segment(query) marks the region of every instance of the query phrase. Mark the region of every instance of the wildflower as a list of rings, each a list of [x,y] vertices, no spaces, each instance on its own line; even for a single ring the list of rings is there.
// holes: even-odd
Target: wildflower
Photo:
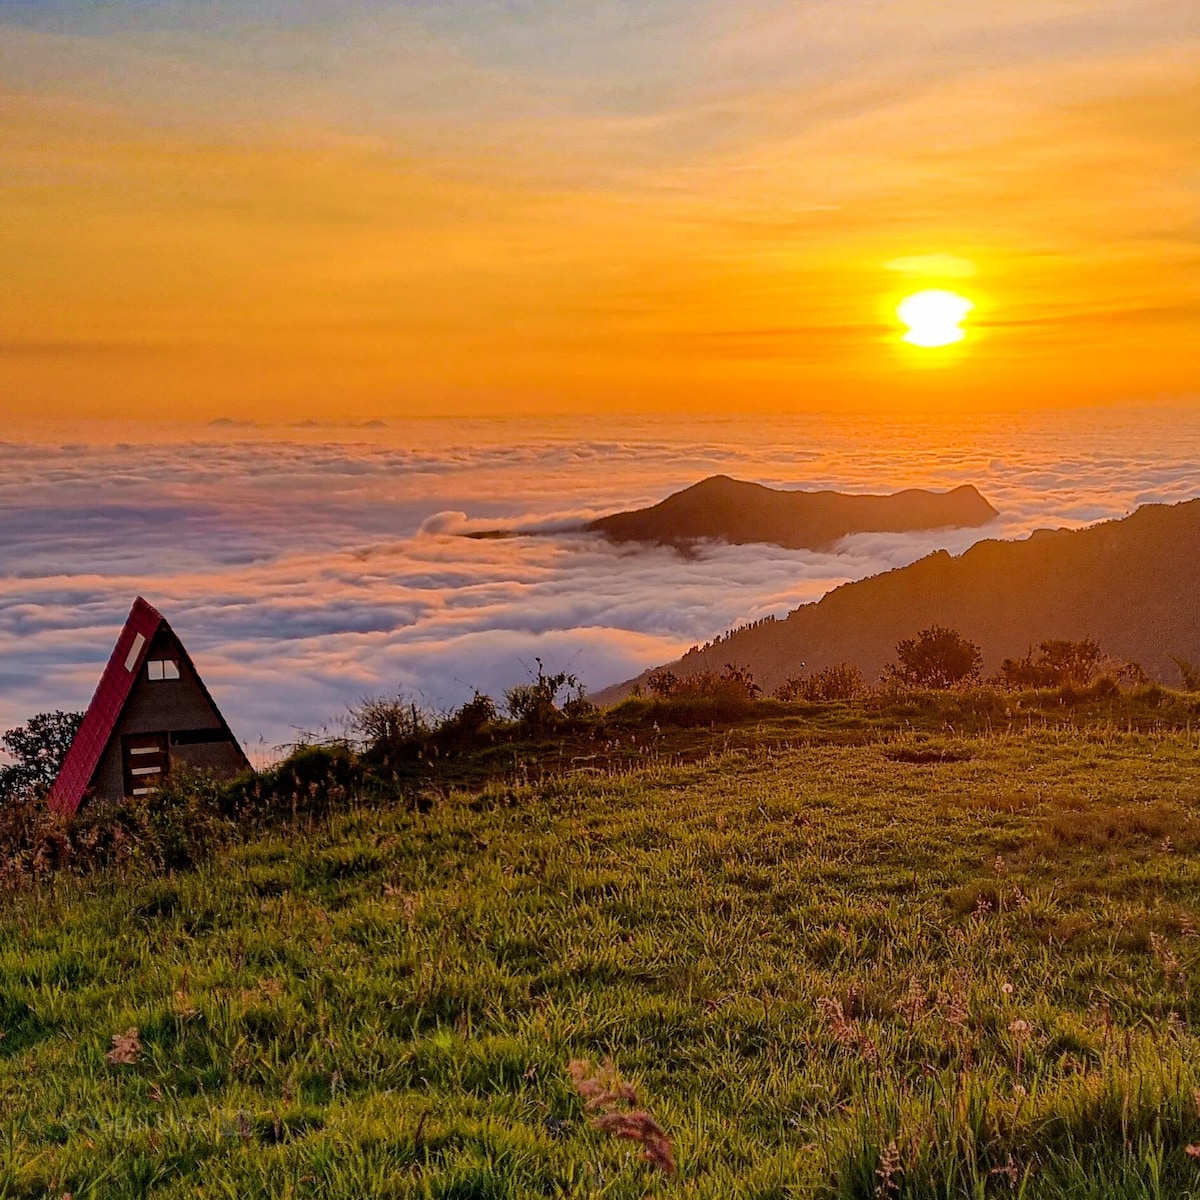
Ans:
[[[855,1020],[846,1014],[841,1001],[831,997],[822,997],[817,1000],[817,1009],[829,1025],[835,1040],[838,1044],[857,1051],[864,1061],[871,1066],[877,1066],[879,1061],[878,1049],[872,1039],[861,1031]],[[852,989],[850,997],[853,1001],[854,994]]]
[[[190,995],[185,987],[176,990],[174,995],[177,1017],[186,1020],[198,1015],[199,1010],[191,1003]]]
[[[997,855],[992,866],[993,872],[998,876],[1004,873],[1007,865],[1006,861],[1001,855]]]
[[[881,1200],[898,1195],[900,1189],[895,1177],[901,1172],[901,1158],[899,1149],[894,1139],[881,1153],[876,1173],[879,1181],[875,1189],[875,1196]]]
[[[620,1080],[611,1060],[607,1060],[593,1073],[590,1064],[582,1060],[573,1060],[567,1067],[577,1093],[586,1100],[585,1106],[589,1111],[606,1110],[621,1102],[634,1106],[639,1102],[633,1086]]]
[[[908,988],[905,994],[895,1002],[894,1007],[895,1011],[906,1018],[910,1030],[923,1013],[926,1007],[927,1000],[924,988],[914,975],[910,980]]]
[[[597,1130],[642,1144],[643,1159],[662,1170],[666,1174],[674,1174],[676,1167],[671,1140],[650,1114],[644,1111],[628,1112],[609,1112],[598,1116],[593,1123]]]
[[[637,1093],[631,1085],[620,1079],[610,1059],[594,1071],[589,1063],[574,1059],[567,1067],[577,1093],[585,1100],[585,1108],[594,1114],[593,1127],[601,1132],[640,1143],[644,1160],[668,1174],[674,1174],[676,1167],[671,1140],[650,1113],[639,1107]]]
[[[992,911],[993,905],[985,896],[980,896],[976,903],[973,914],[981,918],[985,917]]]
[[[112,1035],[112,1049],[106,1053],[106,1059],[110,1064],[119,1065],[131,1065],[137,1062],[142,1048],[140,1041],[140,1030],[136,1027],[131,1027],[121,1034]]]
[[[1150,940],[1152,951],[1158,961],[1166,982],[1171,983],[1182,977],[1182,973],[1180,961],[1164,938],[1157,934],[1151,933]]]
[[[1018,1077],[1022,1074],[1025,1044],[1029,1039],[1032,1033],[1032,1028],[1029,1023],[1021,1018],[1018,1018],[1009,1023],[1008,1030],[1017,1043],[1015,1073]]]
[[[1007,997],[1012,995],[1014,991],[1014,986],[1009,982],[1005,982],[1001,987],[1001,992]]]
[[[1194,1144],[1190,1144],[1185,1147],[1185,1153],[1190,1157],[1194,1159],[1200,1159],[1200,1145]]]
[[[822,997],[817,1000],[817,1008],[830,1027],[836,1041],[843,1045],[855,1045],[858,1041],[858,1032],[854,1020],[846,1015],[841,1001],[831,997]]]
[[[992,1176],[1003,1176],[1008,1179],[1010,1187],[1015,1188],[1019,1180],[1019,1170],[1016,1163],[1011,1154],[1009,1154],[1006,1165],[992,1168],[988,1174]]]
[[[960,1027],[965,1024],[969,1015],[969,1006],[966,981],[957,973],[951,977],[950,987],[938,991],[936,1002],[944,1022],[953,1027]]]

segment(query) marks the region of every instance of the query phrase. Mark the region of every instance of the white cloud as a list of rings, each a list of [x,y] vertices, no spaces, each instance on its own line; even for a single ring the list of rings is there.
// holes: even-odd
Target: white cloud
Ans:
[[[0,729],[40,709],[86,705],[130,601],[140,592],[159,605],[183,637],[240,735],[277,744],[324,724],[364,694],[402,690],[434,708],[459,703],[476,687],[497,695],[523,677],[535,654],[600,689],[744,621],[784,612],[844,581],[903,565],[940,546],[959,553],[980,536],[1021,536],[1040,526],[1084,523],[1157,500],[1181,500],[1200,493],[1200,420],[1179,410],[1173,414],[1061,414],[1002,422],[859,427],[834,420],[781,421],[769,430],[751,422],[699,421],[682,436],[662,422],[645,421],[598,437],[580,427],[545,428],[509,423],[452,423],[395,428],[357,445],[270,440],[270,431],[230,442],[126,447],[0,443]],[[832,555],[710,544],[688,559],[669,549],[614,546],[593,535],[560,531],[597,513],[647,502],[718,470],[769,483],[866,491],[975,482],[1002,514],[987,530],[850,537]],[[473,540],[457,534],[495,527],[528,531],[502,540]]]

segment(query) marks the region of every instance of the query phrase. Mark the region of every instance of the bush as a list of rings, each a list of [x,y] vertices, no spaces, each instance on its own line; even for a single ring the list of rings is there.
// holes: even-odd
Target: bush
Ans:
[[[476,742],[484,730],[495,722],[498,715],[495,703],[489,695],[475,691],[472,699],[465,703],[442,722],[435,731],[440,744],[447,746],[468,746]]]
[[[1173,661],[1180,673],[1183,689],[1188,692],[1200,692],[1200,669],[1187,659],[1175,656]]]
[[[851,664],[842,663],[813,673],[806,677],[789,677],[774,693],[774,698],[787,702],[806,701],[819,703],[851,700],[864,695],[867,690],[866,682],[859,668]]]
[[[646,686],[651,695],[661,699],[670,699],[677,693],[681,681],[676,674],[667,669],[663,668],[651,672],[646,681]]]
[[[995,680],[1002,686],[1012,690],[1026,690],[1064,686],[1087,687],[1101,666],[1103,655],[1099,644],[1095,639],[1086,638],[1078,642],[1062,639],[1045,640],[1038,645],[1036,657],[1032,648],[1021,659],[1005,659]]]
[[[583,699],[582,685],[575,675],[567,672],[547,673],[541,658],[536,658],[537,674],[530,682],[510,688],[505,695],[506,704],[510,717],[526,732],[544,732],[562,723],[565,717],[564,710],[559,707],[559,694],[566,690],[576,693],[566,701]]]
[[[429,722],[417,705],[403,696],[398,695],[391,697],[368,697],[350,709],[348,722],[351,732],[356,735],[366,754],[372,761],[389,764],[410,756],[414,746],[422,744],[429,734]]]
[[[83,871],[114,866],[142,865],[159,872],[189,867],[207,857],[219,842],[229,837],[238,827],[222,813],[221,788],[209,778],[179,771],[166,779],[156,793],[114,804],[91,801],[70,816],[51,811],[40,798],[23,799],[0,810],[0,847],[4,847],[0,868],[0,887],[10,888],[57,870]]]
[[[363,781],[364,769],[350,746],[340,741],[318,745],[301,745],[279,764],[267,771],[238,780],[215,793],[215,801],[223,815],[241,824],[252,824],[288,817],[322,815],[337,807]]]
[[[689,726],[736,720],[745,715],[762,692],[748,668],[729,664],[722,672],[704,671],[680,677],[666,670],[654,672],[647,680],[647,686],[654,698],[648,710],[651,719],[667,724]]]
[[[929,689],[947,689],[977,682],[982,665],[982,654],[979,647],[954,630],[938,625],[919,632],[916,637],[903,640],[896,646],[898,662],[885,668],[883,682],[908,688]]]

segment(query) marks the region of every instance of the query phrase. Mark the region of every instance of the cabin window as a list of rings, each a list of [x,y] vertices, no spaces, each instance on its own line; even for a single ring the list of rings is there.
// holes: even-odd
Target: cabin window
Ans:
[[[155,793],[170,769],[168,733],[126,735],[122,737],[124,792],[125,796],[147,796]]]
[[[134,672],[143,647],[145,646],[146,638],[140,633],[137,633],[125,660],[125,668],[130,673]]]
[[[149,660],[147,664],[148,678],[152,681],[177,680],[181,677],[177,660],[163,659],[165,660]]]

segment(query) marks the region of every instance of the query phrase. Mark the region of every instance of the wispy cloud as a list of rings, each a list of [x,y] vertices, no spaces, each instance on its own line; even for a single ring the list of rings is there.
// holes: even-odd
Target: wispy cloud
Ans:
[[[0,296],[0,386],[24,412],[229,414],[238,418],[464,412],[750,407],[838,402],[922,404],[967,391],[980,403],[1090,401],[1188,394],[1198,380],[1187,337],[1200,255],[1195,224],[1199,32],[1188,0],[1020,0],[951,4],[927,0],[648,0],[401,3],[0,2],[0,252],[7,286]],[[895,261],[971,261],[980,344],[937,384],[892,353]]]

